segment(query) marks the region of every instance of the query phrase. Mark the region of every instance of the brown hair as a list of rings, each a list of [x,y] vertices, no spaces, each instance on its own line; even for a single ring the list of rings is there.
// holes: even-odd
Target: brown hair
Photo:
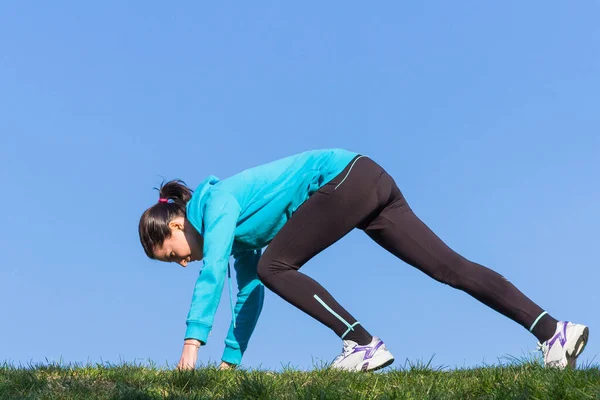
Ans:
[[[154,249],[163,245],[164,241],[171,236],[171,231],[168,224],[173,219],[177,217],[186,215],[186,205],[192,196],[192,190],[186,186],[185,182],[178,180],[172,180],[166,183],[162,182],[160,188],[156,188],[159,192],[160,199],[164,199],[147,209],[141,216],[138,229],[141,243],[147,256],[152,259],[156,258],[154,254]]]

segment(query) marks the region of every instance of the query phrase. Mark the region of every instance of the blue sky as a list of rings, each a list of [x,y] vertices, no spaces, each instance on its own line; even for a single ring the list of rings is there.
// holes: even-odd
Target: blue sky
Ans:
[[[581,361],[597,363],[600,344],[596,339],[599,267],[597,259],[600,193],[600,31],[598,2],[519,1],[489,2],[379,2],[372,6],[356,2],[248,2],[231,5],[216,4],[106,1],[100,3],[55,1],[51,3],[6,2],[0,10],[0,176],[3,187],[0,206],[4,211],[0,240],[3,257],[0,272],[0,359],[22,364],[51,361],[76,362],[154,362],[161,366],[175,366],[180,356],[187,313],[200,262],[186,268],[147,260],[137,237],[140,214],[156,201],[160,179],[182,178],[193,187],[211,173],[224,179],[246,168],[309,149],[342,147],[369,155],[392,173],[415,212],[449,245],[468,258],[500,272],[555,317],[588,324],[593,334]],[[536,340],[527,330],[461,292],[436,282],[382,250],[357,230],[302,267],[304,272],[321,282],[372,333],[382,337],[396,357],[396,365],[430,359],[435,366],[466,367],[497,363],[505,354],[520,357],[535,349]],[[341,341],[331,332],[267,290],[264,310],[243,361],[244,366],[280,369],[283,364],[307,370],[318,360],[331,361],[341,350]],[[229,322],[228,302],[222,300],[208,345],[199,352],[199,362],[218,361]]]

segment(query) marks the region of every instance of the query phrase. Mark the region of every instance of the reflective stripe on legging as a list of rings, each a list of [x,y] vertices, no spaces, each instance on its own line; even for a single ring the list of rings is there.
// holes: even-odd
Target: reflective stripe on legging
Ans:
[[[348,327],[348,328],[345,333],[341,336],[342,340],[351,330],[353,330],[354,326],[355,326],[361,322],[357,321],[353,324],[351,325],[338,314],[327,305],[319,296],[315,294],[313,297],[326,309]]]
[[[342,180],[334,189],[335,190],[344,182],[349,175],[356,162],[361,158],[365,157],[367,156],[362,155],[360,156],[355,158],[355,159],[350,168],[345,176]]]

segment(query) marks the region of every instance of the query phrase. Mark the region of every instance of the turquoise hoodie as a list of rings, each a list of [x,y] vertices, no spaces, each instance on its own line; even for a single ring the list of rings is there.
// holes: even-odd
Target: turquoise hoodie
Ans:
[[[321,187],[340,173],[358,153],[338,149],[308,151],[249,169],[222,181],[211,175],[197,187],[187,205],[187,218],[204,239],[203,256],[204,264],[195,285],[190,309],[186,321],[187,327],[185,338],[197,339],[206,344],[221,295],[226,275],[230,278],[229,259],[233,254],[238,286],[237,303],[233,305],[230,279],[229,285],[232,320],[226,339],[222,360],[234,364],[240,363],[263,306],[264,288],[257,275],[257,266],[263,247],[267,246],[282,227],[304,201]]]

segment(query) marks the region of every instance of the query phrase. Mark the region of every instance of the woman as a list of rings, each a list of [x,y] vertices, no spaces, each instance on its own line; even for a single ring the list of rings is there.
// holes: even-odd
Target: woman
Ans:
[[[327,326],[344,341],[342,353],[331,363],[333,368],[357,371],[377,370],[390,364],[395,360],[381,339],[372,335],[317,282],[299,271],[306,262],[357,227],[383,248],[436,280],[463,291],[526,328],[541,342],[545,365],[558,367],[575,366],[576,359],[585,347],[590,332],[586,326],[555,319],[527,297],[501,275],[454,252],[413,213],[393,179],[382,167],[368,157],[342,149],[308,151],[247,170],[222,181],[211,175],[193,192],[180,181],[172,181],[161,186],[159,202],[143,212],[139,225],[140,240],[148,257],[162,261],[178,263],[184,267],[190,262],[204,259],[204,266],[197,280],[187,321],[187,328],[179,368],[195,368],[199,346],[206,344],[228,270],[229,255],[234,256],[239,291],[236,304],[232,306],[232,322],[226,339],[221,368],[239,365],[262,308],[264,285],[288,302]]]

